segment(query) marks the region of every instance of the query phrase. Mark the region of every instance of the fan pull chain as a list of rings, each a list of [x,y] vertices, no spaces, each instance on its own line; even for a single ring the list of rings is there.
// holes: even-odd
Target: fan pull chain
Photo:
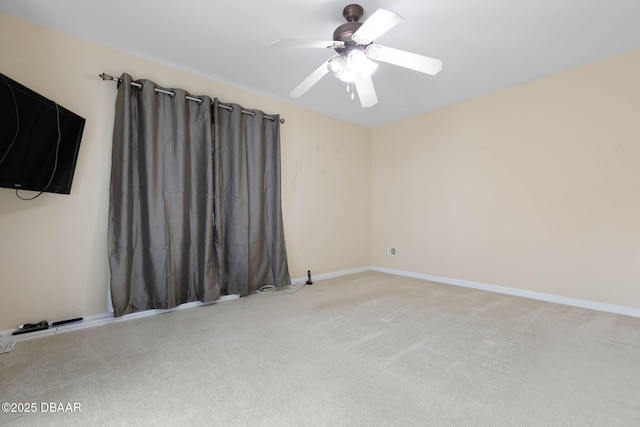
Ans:
[[[355,99],[355,95],[352,87],[353,83],[348,83],[347,86],[347,92],[350,92],[351,94],[350,96],[353,101]]]

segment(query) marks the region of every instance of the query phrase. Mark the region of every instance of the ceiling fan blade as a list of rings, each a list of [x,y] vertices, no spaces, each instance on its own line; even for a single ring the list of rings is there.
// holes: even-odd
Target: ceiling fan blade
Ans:
[[[308,40],[286,39],[282,39],[273,42],[269,45],[273,48],[339,48],[344,47],[344,42],[338,41],[320,41]]]
[[[395,12],[383,9],[378,9],[368,18],[352,36],[352,39],[356,41],[359,44],[369,44],[401,22],[403,18]]]
[[[374,86],[371,77],[364,77],[356,80],[355,85],[362,107],[366,108],[375,105],[378,101]]]
[[[315,70],[303,81],[295,88],[290,92],[289,97],[297,98],[301,96],[314,85],[323,77],[329,72],[328,65],[329,60],[327,60]]]
[[[369,58],[410,69],[430,75],[435,75],[441,71],[442,67],[442,61],[438,59],[428,57],[406,51],[378,45],[371,45],[366,48],[366,53]]]

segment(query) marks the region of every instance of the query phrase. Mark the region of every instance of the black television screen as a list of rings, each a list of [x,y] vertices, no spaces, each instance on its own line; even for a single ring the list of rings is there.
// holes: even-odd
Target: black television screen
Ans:
[[[79,148],[84,127],[85,119],[0,73],[0,187],[53,193],[70,194]]]

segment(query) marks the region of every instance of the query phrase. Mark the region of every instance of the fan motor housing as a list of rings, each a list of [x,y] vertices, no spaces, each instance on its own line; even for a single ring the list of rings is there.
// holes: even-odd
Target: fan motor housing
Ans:
[[[345,43],[352,41],[352,35],[359,29],[362,24],[361,22],[348,22],[341,25],[334,31],[333,38],[334,41],[341,41]]]

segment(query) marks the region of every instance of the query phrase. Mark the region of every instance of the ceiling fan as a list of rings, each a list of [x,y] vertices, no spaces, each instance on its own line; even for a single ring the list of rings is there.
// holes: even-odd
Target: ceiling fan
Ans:
[[[334,49],[338,54],[333,56],[323,63],[295,88],[289,93],[292,98],[300,97],[330,71],[339,79],[349,84],[347,89],[352,90],[354,84],[362,107],[370,107],[375,105],[378,101],[371,75],[378,66],[377,61],[388,63],[431,75],[437,74],[442,68],[442,61],[432,58],[401,50],[374,44],[374,40],[394,27],[404,19],[396,13],[385,9],[378,9],[364,22],[359,22],[365,11],[360,5],[351,4],[344,8],[343,15],[347,22],[339,26],[334,32],[332,41],[320,41],[284,39],[273,42],[270,47],[325,48]]]

